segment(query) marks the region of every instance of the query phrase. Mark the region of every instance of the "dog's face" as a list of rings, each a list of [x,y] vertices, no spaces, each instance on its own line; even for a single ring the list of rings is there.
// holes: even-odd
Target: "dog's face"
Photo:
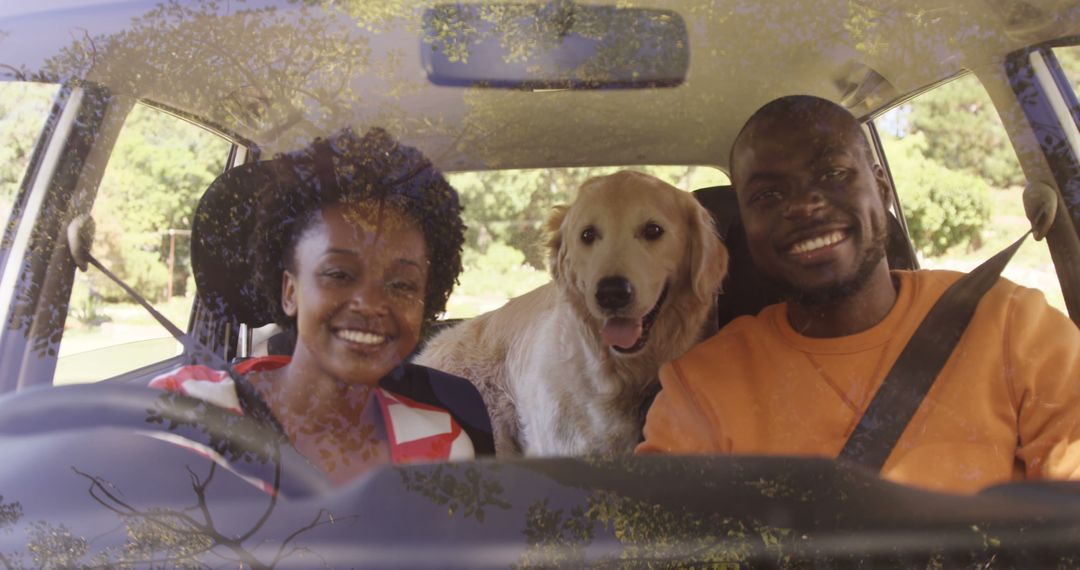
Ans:
[[[549,221],[551,265],[555,281],[577,306],[582,307],[595,322],[602,341],[618,354],[634,354],[643,350],[649,341],[649,333],[666,306],[674,302],[673,297],[693,296],[698,302],[708,305],[714,301],[727,265],[727,254],[716,234],[710,214],[689,194],[651,176],[631,171],[622,172],[585,181],[572,205],[557,208]]]

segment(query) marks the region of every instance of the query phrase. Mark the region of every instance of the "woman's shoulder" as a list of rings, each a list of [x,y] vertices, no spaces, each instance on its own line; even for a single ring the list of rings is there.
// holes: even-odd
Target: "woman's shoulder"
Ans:
[[[191,364],[178,367],[155,377],[148,383],[148,387],[197,398],[237,413],[242,413],[242,407],[238,397],[235,383],[227,371],[215,369],[202,365]]]
[[[463,426],[490,433],[492,429],[488,412],[480,393],[472,383],[463,378],[434,369],[406,362],[381,382],[381,387],[416,401],[445,409]]]
[[[483,409],[483,401],[479,392],[472,383],[465,379],[436,369],[409,363],[405,363],[397,368],[381,382],[381,387],[415,400],[443,407],[452,405],[456,408],[479,405]],[[486,407],[484,413],[486,417]]]
[[[249,374],[273,370],[285,366],[291,359],[286,356],[269,356],[241,359],[230,366],[235,374],[231,374],[227,371],[196,364],[184,365],[154,377],[148,384],[149,387],[197,398],[238,413],[243,413],[251,407],[252,400],[257,398],[245,377]]]

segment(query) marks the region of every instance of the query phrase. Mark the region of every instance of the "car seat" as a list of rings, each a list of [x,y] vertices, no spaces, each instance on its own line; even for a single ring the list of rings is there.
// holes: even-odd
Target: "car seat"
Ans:
[[[222,174],[209,186],[197,205],[192,223],[191,262],[197,290],[197,306],[201,309],[196,321],[211,323],[211,334],[216,336],[225,332],[226,356],[235,356],[236,332],[229,335],[228,331],[238,331],[241,323],[252,329],[273,323],[273,313],[256,289],[254,277],[255,270],[250,241],[254,230],[256,209],[261,191],[275,182],[265,168],[256,168],[254,163],[237,167]]]

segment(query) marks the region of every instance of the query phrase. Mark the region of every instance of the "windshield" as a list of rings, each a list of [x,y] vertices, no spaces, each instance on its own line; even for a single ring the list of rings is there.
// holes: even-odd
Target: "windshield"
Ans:
[[[0,560],[9,568],[91,566],[387,567],[779,564],[797,560],[896,562],[992,559],[1013,547],[1056,559],[1075,523],[1050,500],[1019,501],[1009,484],[1074,477],[1080,429],[1075,323],[1080,319],[1077,78],[1080,17],[1072,2],[682,1],[665,3],[252,0],[87,0],[0,7],[0,314],[0,455],[12,458],[0,471]],[[926,351],[912,370],[931,379],[877,465],[855,467],[842,452],[861,427],[890,371],[910,346]],[[964,315],[953,342],[916,331],[947,288],[1033,228],[1034,232]],[[849,537],[884,532],[880,548]],[[471,556],[458,545],[486,545]]]

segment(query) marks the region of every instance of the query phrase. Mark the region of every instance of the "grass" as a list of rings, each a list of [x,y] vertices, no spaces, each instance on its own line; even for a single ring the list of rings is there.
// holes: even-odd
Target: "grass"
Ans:
[[[85,325],[69,318],[60,347],[54,383],[63,384],[98,381],[178,355],[181,349],[180,344],[142,307],[133,303],[103,303],[97,310],[107,318],[106,322],[94,325]],[[155,304],[155,308],[183,330],[187,328],[192,302],[191,297],[175,297],[169,301]]]
[[[447,318],[470,318],[499,308],[510,299],[526,293],[550,281],[550,274],[545,271],[541,271],[525,266],[519,266],[509,270],[466,269],[461,275],[458,285],[448,300],[446,314]]]

